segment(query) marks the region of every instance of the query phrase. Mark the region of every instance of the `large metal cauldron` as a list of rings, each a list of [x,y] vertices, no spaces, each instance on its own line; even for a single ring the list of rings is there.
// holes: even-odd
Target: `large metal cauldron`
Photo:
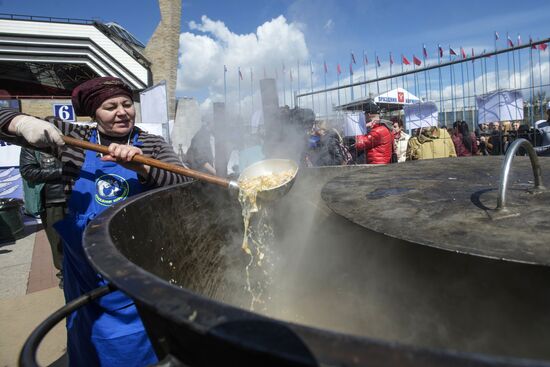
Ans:
[[[159,356],[171,355],[189,366],[241,365],[412,366],[519,366],[550,365],[550,268],[543,266],[495,260],[402,241],[366,229],[332,212],[320,199],[320,190],[331,178],[356,170],[363,170],[365,177],[378,167],[335,167],[302,170],[289,194],[271,208],[277,244],[271,247],[271,264],[265,270],[254,273],[253,277],[269,276],[271,285],[261,297],[267,302],[260,307],[263,314],[248,311],[251,295],[246,291],[245,268],[250,258],[240,249],[243,231],[239,203],[220,189],[192,183],[146,193],[106,212],[94,220],[85,235],[85,248],[93,265],[108,279],[134,299]]]

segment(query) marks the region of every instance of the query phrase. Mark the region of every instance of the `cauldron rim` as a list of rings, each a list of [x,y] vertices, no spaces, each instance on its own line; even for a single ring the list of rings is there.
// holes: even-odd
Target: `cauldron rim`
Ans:
[[[423,347],[344,333],[275,319],[217,301],[172,284],[140,267],[129,260],[119,251],[113,242],[109,232],[110,221],[133,203],[183,186],[200,184],[197,182],[189,182],[178,185],[159,188],[131,197],[109,208],[92,220],[85,230],[83,238],[83,248],[88,260],[97,272],[140,305],[157,313],[162,317],[203,336],[207,335],[220,338],[225,342],[236,343],[232,335],[216,328],[230,321],[245,322],[262,322],[286,329],[298,337],[313,354],[314,360],[307,356],[291,354],[273,350],[271,345],[265,345],[254,340],[238,340],[238,348],[244,348],[257,353],[278,353],[281,358],[297,365],[389,365],[396,363],[402,366],[448,366],[452,365],[507,366],[550,366],[550,362],[530,359],[504,357],[484,354]]]

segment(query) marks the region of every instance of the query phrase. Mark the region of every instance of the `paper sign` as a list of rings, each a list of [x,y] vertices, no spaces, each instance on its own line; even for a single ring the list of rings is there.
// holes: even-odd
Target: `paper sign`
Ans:
[[[349,137],[366,134],[365,116],[363,112],[358,112],[356,113],[349,113],[345,114],[344,118],[344,122],[343,131],[345,137]]]
[[[500,90],[480,96],[476,98],[478,113],[478,124],[506,121],[523,120],[524,116],[523,107],[523,98],[521,92],[517,90]]]
[[[426,102],[424,103],[418,103],[404,106],[405,122],[406,129],[409,130],[420,128],[430,127],[434,126],[438,126],[438,111],[436,106],[434,102]]]

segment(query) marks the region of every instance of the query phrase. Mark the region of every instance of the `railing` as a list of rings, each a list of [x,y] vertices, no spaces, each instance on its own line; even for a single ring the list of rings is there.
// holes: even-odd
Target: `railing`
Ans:
[[[83,24],[90,25],[94,24],[97,20],[93,20],[74,18],[52,17],[15,14],[0,13],[0,19],[18,20],[42,22],[59,23]]]

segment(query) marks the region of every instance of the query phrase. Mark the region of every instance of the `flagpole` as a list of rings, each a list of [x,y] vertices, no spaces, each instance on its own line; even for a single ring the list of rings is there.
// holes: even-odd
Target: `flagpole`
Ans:
[[[301,90],[300,79],[300,63],[298,59],[297,64],[297,94],[300,94]]]
[[[378,66],[379,60],[377,55],[375,51],[375,67],[377,83],[377,95],[380,95],[380,91],[378,77]]]
[[[415,86],[415,93],[418,98],[419,95],[418,84],[418,80],[416,70],[416,65],[415,60],[414,62],[416,56],[414,54],[413,57],[413,71],[414,71],[413,75],[413,79]]]
[[[518,59],[519,77],[519,88],[521,91],[522,87],[522,75],[521,58],[521,54],[519,48],[517,51],[518,55]],[[519,46],[521,41],[519,40],[521,39],[519,33],[518,36],[518,46]]]
[[[225,64],[224,67],[224,103],[227,109],[227,92],[226,77],[227,69]]]
[[[539,82],[540,90],[539,94],[540,100],[540,109],[541,119],[543,119],[544,115],[543,102],[542,98],[543,86],[542,88],[543,82],[542,70],[541,53],[541,49],[537,47],[538,51],[539,69]]]
[[[428,95],[428,77],[426,69],[426,45],[424,44],[422,44],[422,58],[424,61],[424,87],[426,90],[426,98],[428,101],[432,99],[431,96]]]
[[[467,98],[468,104],[471,104],[475,107],[475,103],[472,104],[471,101],[470,103],[471,93],[470,86],[469,69],[466,63],[465,67],[466,71],[466,76],[467,94]],[[475,126],[473,122],[473,117],[472,119],[472,131],[474,131]],[[473,54],[472,52],[472,56],[473,58]],[[470,110],[473,111],[473,110],[474,109]]]
[[[327,73],[328,71],[325,59],[324,62],[324,76],[325,100],[325,116],[328,120],[328,103],[327,86]]]
[[[250,68],[251,86],[251,117],[254,113],[254,98],[253,81],[253,73],[252,68]]]
[[[406,86],[405,79],[404,71],[403,54],[401,54],[401,61],[402,77],[402,84],[404,89],[408,91],[408,86]]]
[[[339,69],[340,67],[338,63],[337,70],[337,82],[338,90],[337,88],[338,94],[338,106],[342,105],[341,104],[340,93],[340,69]]]
[[[483,60],[484,70],[485,70],[484,74],[485,88],[485,93],[487,93],[489,89],[487,77],[487,59],[486,56]]]
[[[462,120],[465,120],[465,107],[466,102],[464,80],[464,70],[463,66],[464,62],[460,63],[461,68],[461,72],[462,90],[463,107],[463,111]]]
[[[363,52],[363,76],[365,84],[363,90],[362,88],[362,92],[364,92],[364,95],[361,96],[364,98],[368,97],[367,91],[367,87],[368,83],[367,84],[366,69],[366,55],[364,49]]]
[[[438,67],[438,75],[439,81],[438,79],[439,87],[440,107],[440,111],[443,111],[445,116],[444,108],[443,103],[443,99],[442,88],[443,90],[442,80],[441,67]],[[438,44],[438,62],[439,66],[441,64],[442,50],[443,50],[441,46],[441,45]]]
[[[350,54],[350,85],[354,84],[353,83],[353,67],[354,57],[352,51]],[[351,95],[351,99],[353,102],[354,98],[354,92],[353,87],[352,85],[350,95]]]
[[[393,78],[391,78],[392,74],[392,69],[393,61],[392,54],[390,51],[389,55],[390,61],[390,90],[393,90]]]
[[[315,114],[314,98],[313,89],[313,75],[312,62],[310,58],[310,84],[312,95],[312,109]]]
[[[238,74],[238,89],[239,107],[239,120],[241,117],[241,82],[241,75],[240,66],[238,69],[239,76]]]
[[[282,64],[282,70],[283,76],[282,74],[283,80],[283,105],[286,106],[286,80],[285,71],[286,73],[284,62]]]
[[[473,80],[474,98],[474,106],[475,106],[477,102],[476,99],[477,94],[476,87],[476,83],[475,64],[475,60],[472,60],[472,68]],[[473,121],[477,123],[477,114],[475,112],[474,114]],[[472,50],[472,57],[473,55],[473,48]],[[477,124],[476,125],[473,126],[477,126]]]
[[[499,54],[495,54],[495,60],[496,78],[496,89],[498,90],[500,89],[499,84],[499,78],[500,78],[499,74],[498,55]],[[499,38],[498,32],[495,31],[494,43],[495,49],[495,53],[497,50],[497,41]]]
[[[290,100],[291,98],[290,104],[293,108],[297,106],[296,105],[294,102],[294,98],[291,97],[294,95],[294,91],[293,86],[294,80],[292,77],[292,67],[291,67],[288,73],[290,81]]]
[[[483,94],[487,93],[487,90],[485,86],[485,69],[483,68],[483,64],[486,58],[487,57],[482,57],[484,58],[479,59],[479,66],[481,70],[481,91]],[[485,50],[483,50],[483,53],[485,53]]]
[[[507,52],[507,58],[508,76],[508,88],[511,89],[512,89],[511,82],[511,78],[510,71],[511,73],[510,60],[510,52]],[[507,37],[506,41],[508,48],[509,46],[508,42],[510,40],[508,32],[506,33]],[[514,78],[514,85],[515,83],[515,76]]]
[[[450,67],[450,71],[451,91],[451,100],[453,116],[453,122],[457,121],[456,120],[456,116],[455,103],[454,85],[453,64],[451,64]],[[450,44],[449,46],[449,61],[452,62],[452,56]]]
[[[529,83],[530,85],[529,92],[531,100],[530,106],[529,110],[531,111],[530,114],[531,127],[535,127],[535,121],[534,119],[535,111],[533,103],[535,98],[534,82],[533,73],[533,48],[529,46]],[[521,84],[521,73],[519,79]],[[521,66],[520,68],[520,74],[521,72]]]

